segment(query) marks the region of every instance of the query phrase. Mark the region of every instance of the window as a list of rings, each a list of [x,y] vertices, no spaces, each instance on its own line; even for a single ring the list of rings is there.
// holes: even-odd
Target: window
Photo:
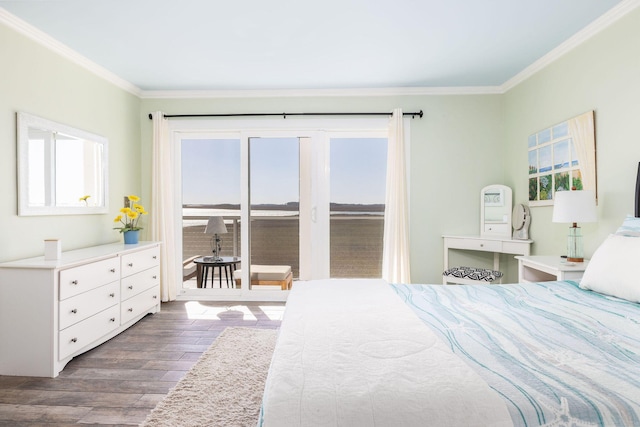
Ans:
[[[337,278],[379,278],[382,274],[382,253],[385,201],[387,144],[387,138],[330,138],[330,276]]]
[[[275,137],[253,137],[249,139],[250,165],[249,181],[251,204],[251,255],[251,265],[290,265],[294,279],[299,278],[300,242],[300,157],[299,152],[300,138],[294,137],[279,138]]]
[[[192,135],[181,140],[180,149],[181,154],[182,238],[183,288],[192,289],[203,286],[202,277],[197,275],[197,267],[193,260],[198,257],[213,255],[212,236],[204,234],[205,228],[210,216],[222,216],[228,232],[220,236],[222,256],[236,256],[240,255],[239,221],[240,217],[241,185],[240,140],[236,135],[210,134]],[[212,269],[211,274],[221,274],[221,269]],[[217,283],[212,276],[205,285]]]
[[[259,286],[244,286],[252,265],[291,265],[294,280],[357,277],[381,277],[388,119],[381,119],[333,120],[224,120],[171,122],[180,157],[181,181],[177,186],[182,202],[182,241],[183,263],[196,256],[211,255],[211,237],[203,233],[209,215],[222,215],[229,231],[222,236],[221,257],[234,256],[241,258],[241,287],[219,285],[219,271],[213,286],[197,290],[195,264],[183,269],[185,278],[182,294],[254,295],[250,298],[281,299],[282,290]]]

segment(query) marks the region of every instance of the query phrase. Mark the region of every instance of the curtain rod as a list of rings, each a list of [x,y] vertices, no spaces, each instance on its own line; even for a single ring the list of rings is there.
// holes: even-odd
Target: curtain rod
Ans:
[[[163,118],[182,118],[205,117],[247,117],[270,116],[282,116],[284,120],[288,116],[389,116],[393,113],[377,112],[353,113],[349,112],[337,113],[286,113],[241,113],[219,114],[175,114],[173,115],[163,114]],[[422,118],[424,114],[422,110],[418,112],[404,112],[402,116],[409,116]],[[148,117],[152,120],[152,113],[149,113]]]

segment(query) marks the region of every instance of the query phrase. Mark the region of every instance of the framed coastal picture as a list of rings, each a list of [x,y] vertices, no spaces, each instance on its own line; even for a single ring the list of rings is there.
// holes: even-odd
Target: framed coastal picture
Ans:
[[[596,159],[594,111],[590,111],[539,131],[529,136],[528,141],[528,174],[529,206],[539,206],[552,205],[556,191],[581,190],[586,189],[596,191]]]

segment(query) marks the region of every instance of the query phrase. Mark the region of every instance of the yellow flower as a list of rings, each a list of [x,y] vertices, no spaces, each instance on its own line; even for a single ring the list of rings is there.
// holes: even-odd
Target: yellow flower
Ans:
[[[124,207],[120,209],[120,213],[113,221],[122,223],[117,227],[113,227],[121,232],[124,232],[143,229],[139,225],[140,216],[147,214],[146,210],[141,204],[135,203],[141,199],[134,195],[127,196],[129,202],[132,202],[130,207]]]
[[[90,196],[91,195],[86,195],[84,196],[79,198],[79,201],[84,201],[86,202],[87,200]]]

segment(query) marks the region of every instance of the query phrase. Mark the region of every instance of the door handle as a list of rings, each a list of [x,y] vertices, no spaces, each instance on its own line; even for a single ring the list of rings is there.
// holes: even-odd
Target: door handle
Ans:
[[[314,206],[311,210],[311,221],[314,223],[316,223],[317,217],[317,208],[315,207]]]

